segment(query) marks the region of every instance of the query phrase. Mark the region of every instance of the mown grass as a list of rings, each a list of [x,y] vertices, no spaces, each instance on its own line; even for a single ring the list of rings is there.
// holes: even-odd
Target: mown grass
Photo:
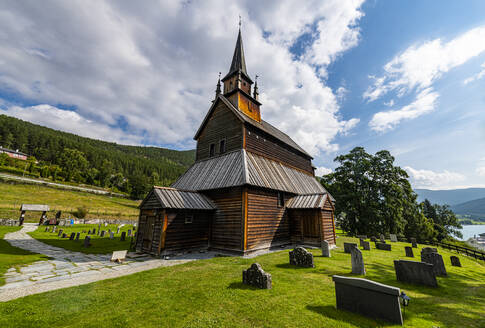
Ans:
[[[221,257],[193,262],[182,265],[157,269],[119,278],[27,297],[0,304],[0,327],[7,327],[248,327],[372,327],[393,325],[356,314],[336,309],[333,274],[351,276],[350,254],[343,254],[342,245],[344,241],[357,241],[351,238],[340,237],[338,241],[339,249],[332,251],[332,258],[322,258],[319,250],[314,250],[316,268],[296,268],[288,264],[288,251],[281,251],[249,259],[237,257]],[[396,282],[393,266],[393,259],[404,259],[404,243],[394,243],[392,252],[375,250],[363,251],[367,272],[366,278],[401,288],[412,298],[404,318],[406,327],[484,327],[485,265],[460,255],[463,268],[452,267],[449,258],[451,252],[440,249],[450,276],[438,279],[440,288],[430,288]],[[242,285],[240,272],[254,262],[259,262],[267,272],[272,274],[273,290],[261,290]],[[415,255],[420,253],[415,248]]]
[[[41,226],[35,231],[28,233],[34,238],[44,243],[54,246],[63,248],[72,251],[80,252],[88,254],[106,254],[118,250],[128,250],[130,246],[131,237],[126,237],[125,241],[120,241],[121,233],[130,229],[133,231],[133,225],[125,225],[120,230],[120,234],[116,234],[117,229],[117,225],[111,224],[107,226],[102,225],[101,230],[107,231],[104,237],[97,235],[98,225],[88,224],[79,224],[71,227],[69,226],[58,226],[56,233],[46,232],[45,231],[46,226]],[[79,240],[80,241],[72,241],[67,238],[58,237],[58,232],[61,228],[68,237],[74,232],[81,232]],[[88,248],[83,247],[84,239],[88,231],[94,228],[96,229],[96,234],[91,234],[91,246]],[[115,233],[114,237],[111,241],[108,231],[110,229]],[[49,226],[49,231],[53,228]],[[81,231],[87,231],[84,233]]]
[[[135,201],[128,199],[103,195],[98,195],[85,192],[65,190],[53,188],[41,185],[35,185],[0,182],[0,218],[5,218],[18,219],[20,212],[20,207],[22,203],[29,204],[48,204],[52,210],[47,214],[49,218],[55,217],[55,212],[61,210],[64,218],[76,211],[78,207],[86,207],[88,211],[87,219],[91,218],[112,219],[137,219],[139,201]],[[27,212],[26,217],[26,221],[38,222],[41,213],[37,212]]]
[[[0,286],[5,283],[4,274],[9,268],[14,267],[18,268],[19,267],[36,261],[49,259],[46,256],[29,252],[12,246],[6,241],[3,239],[5,234],[16,231],[20,229],[20,227],[0,226]]]

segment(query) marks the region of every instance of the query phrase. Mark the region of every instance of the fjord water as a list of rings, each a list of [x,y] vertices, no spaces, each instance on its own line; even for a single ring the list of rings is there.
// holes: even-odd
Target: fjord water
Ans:
[[[474,237],[474,235],[478,235],[477,236],[481,233],[485,233],[485,225],[463,225],[461,231],[463,235],[463,236],[462,240],[466,241],[467,240],[470,238]]]

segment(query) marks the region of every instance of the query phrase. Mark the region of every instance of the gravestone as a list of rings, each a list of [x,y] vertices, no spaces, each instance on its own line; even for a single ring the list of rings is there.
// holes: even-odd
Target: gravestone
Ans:
[[[121,234],[120,241],[125,241],[126,239],[126,233],[124,230]]]
[[[112,240],[114,237],[114,233],[115,232],[111,231],[109,233],[109,238]]]
[[[100,237],[104,237],[106,232],[105,230],[102,230],[100,236]]]
[[[391,242],[397,242],[398,240],[397,241],[397,236],[394,234],[390,234],[390,238]]]
[[[257,287],[261,289],[272,289],[272,281],[271,274],[265,272],[259,263],[253,263],[247,270],[243,270],[243,284]]]
[[[88,230],[87,234],[90,235],[91,235],[92,232],[90,231],[92,230]]]
[[[365,235],[357,235],[356,237],[360,239],[365,239],[363,240],[367,239],[367,236]]]
[[[360,278],[346,277],[334,275],[332,278],[335,283],[335,289],[337,308],[339,310],[345,310],[361,314],[373,318],[377,318],[386,320],[390,322],[402,325],[403,323],[399,298],[400,293],[400,289],[396,287],[386,285],[369,280]]]
[[[91,237],[90,236],[86,236],[84,240],[84,242],[83,246],[87,248],[87,247],[91,246],[91,242],[90,244]]]
[[[68,237],[66,233],[63,233],[62,236],[62,238],[67,238]]]
[[[59,229],[58,236],[59,237],[62,235],[63,231],[63,229]]]
[[[380,239],[381,243],[385,243],[385,236],[382,234],[380,234]]]
[[[128,231],[128,237],[132,237],[132,231],[130,228]]]
[[[48,232],[49,228],[50,227],[46,227],[44,232]]]
[[[93,227],[92,234],[96,234],[96,228],[94,228]]]
[[[429,247],[425,247],[421,250],[421,254],[426,253],[438,253],[437,248]]]
[[[70,236],[69,240],[74,240],[76,234],[74,233],[76,232],[72,232]]]
[[[296,247],[294,250],[289,252],[289,261],[291,265],[294,265],[302,267],[314,267],[313,254],[307,251],[305,248],[301,247]]]
[[[120,227],[117,227],[117,231],[116,234],[119,234],[120,232]]]
[[[450,256],[450,258],[452,266],[454,266],[461,267],[461,263],[459,258],[456,256]]]
[[[371,239],[372,242],[376,242],[377,241],[376,237],[372,236]]]
[[[108,225],[107,221],[106,223],[105,221],[104,226],[107,227]]]
[[[77,232],[76,236],[75,241],[79,241],[80,236],[80,232]]]
[[[330,249],[328,241],[324,240],[323,239],[321,243],[322,257],[331,257]]]
[[[411,238],[411,243],[413,248],[417,248],[417,245],[416,238]]]
[[[122,262],[125,260],[127,254],[127,250],[124,250],[120,251],[113,251],[112,257],[111,260],[113,262],[121,263]]]
[[[414,257],[413,251],[412,247],[408,246],[405,246],[405,251],[406,257]]]
[[[447,276],[446,268],[445,267],[442,256],[436,252],[421,252],[421,261],[427,263],[431,264],[433,265],[433,269],[437,277],[438,276]]]
[[[111,234],[111,229],[108,229],[108,234]]]
[[[344,241],[344,251],[345,253],[349,253],[351,252],[351,248],[357,248],[357,244],[355,243],[345,243]]]
[[[364,239],[363,238],[359,238],[359,246],[362,247],[363,247]]]
[[[364,241],[362,245],[363,249],[366,250],[370,250],[370,242],[366,241]]]
[[[86,233],[86,230],[82,230],[82,233]]]
[[[428,263],[405,260],[394,260],[394,266],[397,280],[403,282],[424,285],[432,287],[438,287],[435,273],[433,269],[433,265]]]
[[[391,244],[381,243],[377,242],[375,243],[376,249],[383,250],[391,251]]]
[[[52,231],[53,233],[56,232],[57,228],[57,226],[54,226]]]
[[[352,247],[354,248],[351,248],[351,256],[352,274],[362,275],[366,275],[365,267],[361,251],[356,247]]]

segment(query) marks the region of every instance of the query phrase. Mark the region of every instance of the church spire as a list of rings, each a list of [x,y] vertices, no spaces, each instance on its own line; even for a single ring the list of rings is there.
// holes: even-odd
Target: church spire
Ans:
[[[217,83],[216,92],[216,99],[221,93],[221,80],[220,75],[221,77],[221,72],[219,72],[219,78]]]
[[[239,22],[239,28],[237,40],[229,72],[226,75],[222,80],[223,82],[229,78],[233,75],[240,74],[245,78],[252,84],[252,81],[249,76],[247,72],[244,53],[242,37],[241,32],[241,19]]]

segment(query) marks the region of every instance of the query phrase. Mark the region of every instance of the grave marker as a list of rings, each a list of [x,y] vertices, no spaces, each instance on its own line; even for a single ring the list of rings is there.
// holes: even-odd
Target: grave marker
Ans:
[[[416,238],[411,238],[412,247],[415,248],[417,248],[417,245]]]
[[[314,267],[313,254],[307,251],[305,248],[301,247],[296,247],[294,250],[289,252],[289,261],[291,265],[294,265],[302,267]]]
[[[117,227],[117,231],[116,234],[119,234],[120,232],[120,227]]]
[[[381,243],[385,243],[385,236],[382,234],[380,234],[380,239]]]
[[[413,251],[412,247],[408,246],[405,246],[405,251],[406,257],[414,257]]]
[[[431,264],[433,265],[433,269],[437,277],[438,276],[447,276],[446,268],[445,267],[442,256],[436,252],[421,252],[421,261],[427,263]]]
[[[344,242],[344,251],[345,253],[349,253],[351,252],[351,248],[355,247],[356,248],[357,248],[357,244],[355,243],[348,243]]]
[[[63,233],[62,236],[62,238],[67,238],[68,237],[66,233]]]
[[[114,232],[110,231],[109,234],[109,238],[112,240],[114,237]]]
[[[74,240],[76,234],[74,233],[76,232],[72,232],[69,238],[69,240]]]
[[[124,230],[121,234],[120,241],[125,241],[126,237],[126,233]]]
[[[63,229],[60,229],[58,233],[58,237],[60,237],[62,235],[63,231]]]
[[[459,258],[456,256],[450,256],[450,258],[452,266],[454,266],[461,267],[461,263]]]
[[[331,257],[330,249],[328,241],[324,240],[323,239],[321,243],[322,257]]]
[[[381,243],[377,242],[375,243],[376,249],[382,250],[391,251],[391,244]]]
[[[396,279],[403,282],[424,285],[434,287],[438,287],[436,276],[433,269],[433,265],[428,263],[405,260],[394,260],[394,266],[396,275]]]
[[[362,245],[363,249],[366,250],[370,250],[370,242],[366,241],[364,241]]]
[[[124,261],[126,257],[127,251],[128,250],[123,250],[121,251],[113,251],[112,257],[110,261],[120,263]]]
[[[128,237],[132,237],[132,231],[130,228],[128,231]]]
[[[352,273],[354,274],[361,275],[365,275],[366,273],[363,259],[361,251],[356,247],[352,247],[354,248],[351,248],[351,257]]]
[[[83,246],[87,248],[87,247],[91,246],[90,241],[91,237],[90,236],[86,236],[84,240],[84,242]]]
[[[371,239],[372,242],[376,242],[377,241],[376,237],[372,236]]]
[[[76,236],[75,241],[79,241],[80,237],[80,232],[77,232]]]
[[[265,272],[259,263],[253,263],[247,270],[243,270],[243,284],[257,287],[261,289],[272,289],[272,281],[271,274]]]
[[[397,237],[395,234],[390,234],[390,238],[391,242],[398,242]]]
[[[106,232],[105,230],[102,230],[100,236],[100,237],[104,237]]]

